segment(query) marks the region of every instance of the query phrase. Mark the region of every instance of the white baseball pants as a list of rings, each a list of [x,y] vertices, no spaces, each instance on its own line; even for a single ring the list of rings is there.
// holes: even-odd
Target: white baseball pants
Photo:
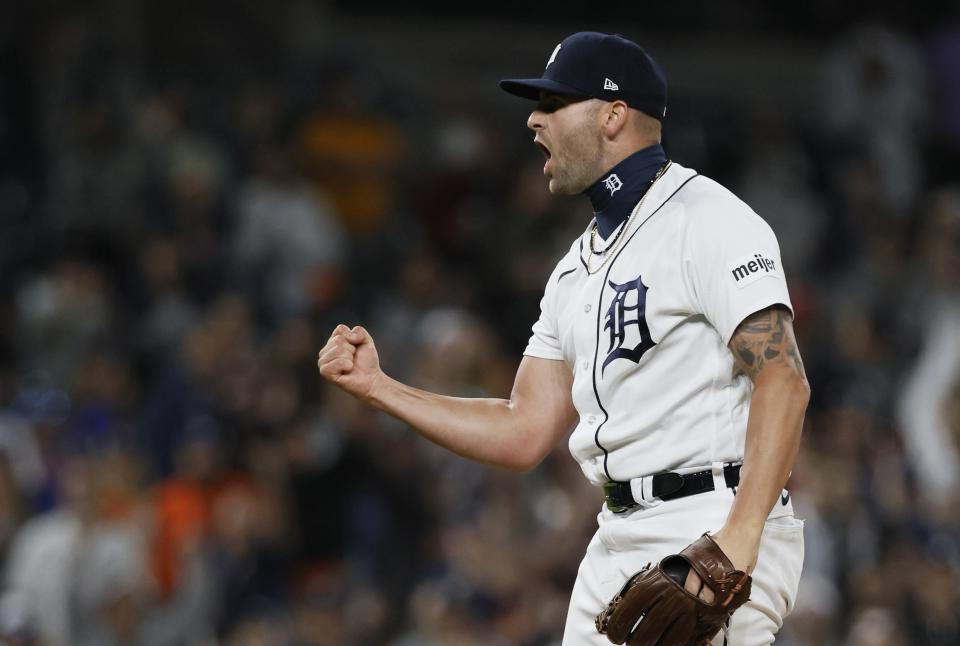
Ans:
[[[629,578],[649,562],[656,563],[665,556],[677,553],[707,531],[714,532],[722,527],[734,499],[733,491],[727,488],[660,503],[656,506],[621,515],[613,514],[604,506],[598,517],[599,528],[589,544],[572,592],[562,646],[609,646],[610,642],[595,630],[594,619]],[[712,646],[766,646],[773,643],[774,637],[794,605],[804,555],[803,522],[794,518],[791,500],[782,498],[770,513],[762,537],[757,565],[754,571],[750,600],[733,614],[727,632],[720,631]]]

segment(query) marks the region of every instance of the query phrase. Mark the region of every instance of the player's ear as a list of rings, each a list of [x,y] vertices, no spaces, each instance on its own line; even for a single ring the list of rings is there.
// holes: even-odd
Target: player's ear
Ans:
[[[604,118],[602,126],[604,134],[608,137],[613,137],[625,127],[629,117],[629,108],[625,102],[619,100],[608,103],[603,111]]]

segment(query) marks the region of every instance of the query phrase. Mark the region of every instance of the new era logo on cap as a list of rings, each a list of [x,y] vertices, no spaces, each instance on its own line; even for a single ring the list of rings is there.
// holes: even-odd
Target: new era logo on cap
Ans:
[[[605,77],[603,88],[606,90],[610,90],[614,91],[619,90],[619,86],[610,79]]]

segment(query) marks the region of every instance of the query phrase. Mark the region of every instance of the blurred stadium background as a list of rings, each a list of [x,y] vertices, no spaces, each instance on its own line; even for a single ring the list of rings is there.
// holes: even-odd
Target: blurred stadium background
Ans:
[[[806,526],[807,556],[799,602],[777,643],[789,646],[944,646],[960,641],[960,12],[949,2],[668,3],[549,6],[544,2],[420,3],[414,9],[387,1],[115,0],[9,2],[0,10],[0,643],[55,646],[558,645],[568,594],[600,501],[562,445],[530,475],[484,469],[435,449],[404,428],[321,385],[315,356],[335,322],[362,322],[374,332],[387,372],[425,387],[467,395],[506,395],[552,263],[590,218],[586,200],[550,198],[524,121],[529,107],[496,89],[502,76],[539,74],[556,41],[581,28],[618,31],[638,40],[662,63],[672,84],[664,146],[672,157],[730,186],[772,224],[780,238],[814,397],[791,489]]]

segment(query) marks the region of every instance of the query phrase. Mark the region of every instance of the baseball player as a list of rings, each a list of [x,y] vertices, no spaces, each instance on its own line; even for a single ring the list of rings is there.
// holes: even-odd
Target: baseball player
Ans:
[[[803,558],[802,522],[795,518],[785,486],[797,451],[809,390],[792,328],[792,312],[776,238],[764,221],[723,186],[668,159],[659,141],[666,111],[666,81],[660,68],[642,48],[621,36],[581,31],[566,38],[553,51],[541,78],[500,81],[503,90],[537,102],[527,122],[546,160],[543,170],[552,194],[585,194],[593,205],[593,219],[551,274],[509,399],[463,399],[424,392],[391,379],[381,371],[373,338],[361,327],[337,326],[318,359],[320,374],[366,402],[401,419],[432,441],[474,461],[526,471],[536,466],[562,437],[590,482],[603,488],[606,498],[571,595],[563,645],[724,644],[758,646],[771,643],[794,602]]]

